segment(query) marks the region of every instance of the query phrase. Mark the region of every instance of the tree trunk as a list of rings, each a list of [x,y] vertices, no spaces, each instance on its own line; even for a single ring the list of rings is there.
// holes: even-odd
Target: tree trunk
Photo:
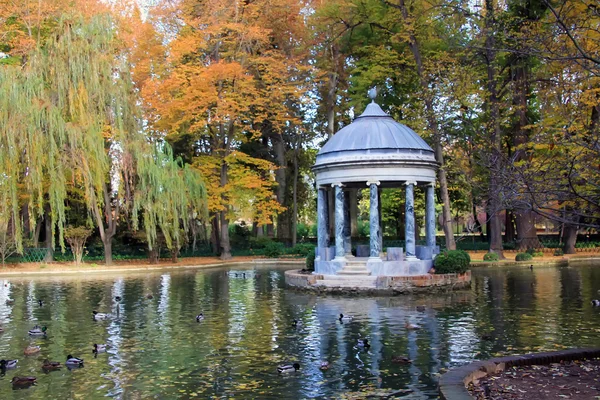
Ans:
[[[532,211],[526,210],[528,211],[520,211],[516,213],[517,242],[517,249],[519,250],[536,249],[542,247],[536,232],[535,221],[536,214]]]
[[[529,142],[529,136],[526,127],[530,124],[527,115],[530,86],[528,76],[528,68],[525,60],[518,59],[511,69],[511,77],[513,81],[513,104],[517,118],[514,125],[514,134],[513,141],[515,153],[514,159],[516,163],[522,163],[530,160],[528,155],[523,147]],[[535,226],[535,214],[529,209],[516,210],[515,217],[518,241],[517,250],[537,249],[541,247],[537,234]],[[525,183],[524,188],[528,188]]]
[[[515,235],[514,215],[511,210],[505,210],[505,240],[507,243],[510,242],[514,242],[516,238]]]
[[[104,250],[104,254],[105,264],[108,265],[112,265],[113,261],[112,254],[112,234],[111,236],[107,236],[105,240],[103,240]]]
[[[171,256],[171,260],[173,263],[177,263],[178,261],[179,249],[175,247],[170,250]]]
[[[563,248],[564,254],[576,254],[575,245],[577,238],[578,226],[571,224],[565,224],[564,229],[564,246]]]
[[[275,133],[271,135],[271,139],[276,157],[276,163],[278,167],[275,172],[275,178],[277,183],[276,192],[277,201],[281,206],[285,206],[286,202],[287,178],[286,174],[287,168],[285,143],[281,134]],[[290,226],[290,214],[288,209],[287,209],[277,215],[277,237],[282,240],[289,241],[291,237]]]
[[[292,213],[291,217],[292,219],[291,235],[292,241],[291,245],[295,246],[297,242],[297,227],[298,215],[297,198],[298,176],[298,147],[300,144],[300,137],[298,134],[294,148],[294,152],[293,167],[294,168],[293,183]]]
[[[33,235],[33,239],[32,244],[33,242],[33,247],[36,248],[39,246],[39,238],[41,233],[41,229],[44,221],[43,217],[42,217],[37,220],[34,233]]]
[[[495,65],[496,56],[494,32],[494,6],[492,0],[486,0],[485,3],[486,12],[485,21],[487,77],[487,85],[489,98],[488,103],[490,118],[488,130],[490,139],[489,168],[488,212],[489,222],[489,229],[488,234],[490,245],[490,252],[497,253],[500,259],[505,259],[503,254],[502,233],[502,228],[499,214],[501,210],[501,203],[499,179],[498,175],[501,168],[500,146],[501,142],[500,116],[497,92],[496,72]]]
[[[427,125],[433,136],[435,157],[440,166],[438,170],[438,179],[440,186],[443,208],[442,214],[443,218],[442,224],[445,236],[447,250],[455,250],[456,246],[454,237],[452,220],[451,207],[449,195],[440,133],[435,115],[435,111],[433,103],[433,94],[429,80],[425,75],[419,44],[415,35],[410,32],[408,43],[414,58],[422,92],[424,97]],[[398,6],[402,14],[404,21],[409,21],[409,13],[404,0],[400,0]]]
[[[52,225],[53,225],[50,206],[48,204],[44,206],[45,241],[46,249],[47,249],[46,254],[44,261],[47,262],[54,262],[53,256],[54,252],[54,241]]]
[[[220,213],[211,213],[212,215],[210,219],[211,227],[211,242],[212,250],[215,255],[219,256],[221,255],[220,234],[219,224],[220,224]]]
[[[333,42],[330,46],[331,55],[332,69],[328,74],[328,87],[326,100],[327,116],[328,125],[327,126],[328,139],[334,135],[335,131],[335,107],[337,102],[336,99],[337,89],[339,77],[338,68],[339,48],[337,43]]]
[[[159,261],[159,251],[158,246],[155,245],[153,248],[148,250],[148,257],[151,264],[157,264]]]
[[[221,256],[220,256],[222,260],[227,260],[232,258],[231,251],[228,228],[229,222],[227,214],[230,207],[227,204],[227,199],[225,198],[225,194],[222,194],[222,199],[225,209],[220,212],[220,220],[221,234],[220,238],[221,250]],[[222,161],[221,167],[220,178],[220,183],[221,187],[225,187],[228,182],[228,167],[225,161]]]

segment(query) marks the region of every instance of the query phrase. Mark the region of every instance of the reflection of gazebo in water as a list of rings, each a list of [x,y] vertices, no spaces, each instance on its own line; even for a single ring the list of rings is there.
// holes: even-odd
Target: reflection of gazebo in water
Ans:
[[[373,101],[355,121],[342,129],[327,142],[317,155],[314,169],[318,191],[318,240],[315,273],[324,275],[371,276],[425,275],[432,266],[432,259],[439,249],[436,245],[436,227],[434,189],[438,165],[432,148],[411,129],[395,121]],[[406,188],[405,221],[405,248],[388,248],[386,259],[382,258],[382,245],[380,192],[382,188],[402,187]],[[350,204],[357,200],[352,194],[366,186],[370,188],[370,246],[358,246],[356,258],[351,253],[351,229]],[[416,185],[426,187],[426,246],[415,246],[414,190]],[[334,217],[330,218],[328,190],[334,190]],[[335,220],[335,246],[330,246],[330,219]],[[368,94],[374,99],[374,90]]]

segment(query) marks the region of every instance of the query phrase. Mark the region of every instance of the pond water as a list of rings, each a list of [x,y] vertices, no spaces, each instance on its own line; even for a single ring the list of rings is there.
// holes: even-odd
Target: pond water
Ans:
[[[363,398],[365,392],[378,389],[407,389],[398,398],[437,399],[437,378],[443,370],[478,359],[534,351],[598,345],[600,337],[600,309],[593,309],[589,300],[600,297],[600,269],[589,265],[573,268],[535,268],[474,269],[471,290],[418,297],[360,297],[316,296],[285,289],[283,269],[247,266],[230,269],[171,271],[107,275],[95,274],[41,278],[0,278],[0,324],[5,330],[0,336],[0,358],[19,358],[18,367],[0,377],[0,399],[96,398],[111,397],[123,399],[224,398],[292,399],[311,398]],[[72,370],[65,368],[45,374],[41,368],[43,359],[64,362],[68,353],[86,360],[83,368]],[[37,375],[38,386],[14,391],[10,382],[14,375]],[[302,368],[296,373],[278,375],[278,364],[299,362]],[[48,327],[46,338],[31,338],[27,331],[37,324]],[[107,343],[108,351],[93,358],[92,343]],[[30,344],[40,345],[41,353],[24,357],[23,350]],[[114,314],[107,321],[93,321],[93,310]],[[392,356],[405,356],[414,361],[409,366],[392,363]],[[366,350],[356,345],[359,338],[367,338],[372,346]],[[338,319],[340,313],[353,315],[353,321],[341,324]],[[206,319],[198,324],[194,316],[203,311]],[[407,330],[406,323],[420,325],[421,330]],[[329,361],[329,370],[319,370],[322,361]],[[291,327],[294,318],[302,322],[298,328]],[[114,296],[123,298],[118,306]]]

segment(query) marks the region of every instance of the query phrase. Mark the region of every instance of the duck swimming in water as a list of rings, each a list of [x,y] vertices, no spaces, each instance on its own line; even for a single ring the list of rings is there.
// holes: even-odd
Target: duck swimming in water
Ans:
[[[368,339],[358,339],[358,347],[361,347],[367,349],[371,346],[370,345]]]
[[[596,307],[600,307],[600,300],[595,299],[591,301],[592,306]]]
[[[14,359],[16,360],[0,360],[0,369],[12,369],[17,367],[18,360]]]
[[[33,355],[39,353],[41,350],[40,346],[29,346],[24,350],[24,354],[27,355]]]
[[[339,321],[343,323],[346,322],[351,322],[353,319],[353,317],[348,315],[343,315],[345,314],[340,313]]]
[[[20,388],[26,388],[31,386],[35,384],[37,378],[33,376],[16,376],[12,378],[11,382],[13,386],[13,387]]]
[[[120,302],[122,300],[121,296],[115,296],[115,298],[114,298],[116,302]]]
[[[104,320],[108,319],[109,315],[109,314],[104,313],[100,313],[96,311],[93,311],[93,319],[97,321]]]
[[[392,362],[398,364],[411,364],[412,362],[409,358],[402,356],[393,355],[391,359]]]
[[[45,336],[46,334],[47,328],[46,326],[42,327],[39,327],[37,324],[35,327],[28,331],[29,335],[34,336]]]
[[[412,324],[407,322],[405,325],[405,328],[408,330],[417,330],[421,329],[421,327],[415,324]]]
[[[58,370],[60,370],[62,366],[60,362],[50,361],[47,359],[46,358],[43,362],[42,368],[47,371]]]
[[[106,344],[93,344],[93,353],[101,353],[106,352],[107,346]]]
[[[300,368],[300,364],[298,363],[293,363],[295,364],[288,365],[284,365],[278,366],[277,370],[278,370],[279,373],[286,373],[295,372],[299,370]]]
[[[320,365],[320,369],[323,370],[328,370],[330,366],[329,362],[327,361],[322,361]]]
[[[82,367],[84,363],[84,360],[80,358],[74,357],[72,355],[68,355],[65,364],[69,367]]]
[[[302,322],[297,320],[298,319],[294,319],[292,323],[292,327],[295,328],[302,326]]]
[[[203,321],[205,318],[203,314],[204,313],[201,313],[196,316],[196,321],[199,322]]]

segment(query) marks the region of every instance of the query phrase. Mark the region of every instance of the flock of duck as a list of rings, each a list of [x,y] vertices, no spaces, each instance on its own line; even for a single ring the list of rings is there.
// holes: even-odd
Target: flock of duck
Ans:
[[[36,384],[37,377],[33,376],[14,376],[11,381],[13,388],[27,388]],[[69,369],[80,368],[84,366],[84,359],[69,354],[66,358],[64,365]],[[42,370],[47,373],[51,371],[60,370],[63,366],[61,362],[45,359],[41,366]],[[7,370],[17,368],[18,359],[6,360],[2,359],[0,362],[0,374],[4,376]],[[282,374],[295,372],[300,369],[300,365],[297,361],[296,363],[280,365],[277,368],[278,373]],[[28,331],[29,336],[34,337],[47,337],[47,326],[41,326],[37,325]],[[92,315],[93,320],[98,321],[104,321],[112,318],[111,314],[103,313],[93,310]],[[92,347],[92,352],[96,358],[99,353],[104,353],[107,349],[107,345],[94,343]],[[40,346],[30,345],[24,351],[24,355],[28,356],[38,354],[41,350]],[[393,355],[391,361],[398,364],[409,364],[413,362],[407,357]],[[367,338],[359,338],[357,342],[356,346],[367,351],[371,346]],[[353,317],[340,313],[338,320],[340,324],[349,323],[353,321]],[[408,323],[404,324],[407,330],[419,330],[420,326]],[[201,313],[195,316],[195,321],[199,323],[205,320],[205,314]],[[322,361],[320,365],[320,370],[327,370],[329,367],[329,361]],[[294,318],[292,325],[293,328],[298,328],[302,326],[302,322]],[[115,296],[115,301],[118,303],[123,299],[119,296]],[[592,303],[596,306],[600,306],[600,301],[594,300]],[[422,312],[426,309],[422,306],[418,306],[417,310]],[[40,307],[44,305],[43,300],[37,300]],[[153,298],[152,294],[148,294],[145,298],[149,299]],[[12,304],[14,300],[8,300],[7,303]],[[117,316],[119,313],[119,307],[117,306]],[[4,331],[0,326],[0,334]]]
[[[37,377],[33,376],[14,376],[11,381],[14,389],[27,388],[36,384]],[[66,358],[64,365],[69,369],[80,368],[84,366],[84,359],[69,354]],[[18,359],[0,359],[0,375],[5,375],[6,371],[17,368],[18,363]],[[42,370],[47,373],[53,371],[59,370],[64,366],[61,362],[45,359],[41,366]],[[48,332],[47,327],[36,325],[28,331],[29,337],[46,337]],[[30,345],[25,348],[24,353],[25,356],[35,355],[41,352],[41,346]],[[104,353],[107,349],[107,345],[94,343],[92,346],[92,352],[96,358],[99,353]],[[112,315],[93,311],[92,317],[95,321],[99,321],[109,319]],[[41,308],[44,304],[43,299],[36,301]],[[121,301],[121,297],[116,295],[115,299],[117,303]],[[14,300],[7,300],[7,304],[14,304]],[[0,325],[0,334],[5,330]],[[151,295],[147,295],[147,298],[152,298]],[[117,306],[117,314],[119,309]]]

